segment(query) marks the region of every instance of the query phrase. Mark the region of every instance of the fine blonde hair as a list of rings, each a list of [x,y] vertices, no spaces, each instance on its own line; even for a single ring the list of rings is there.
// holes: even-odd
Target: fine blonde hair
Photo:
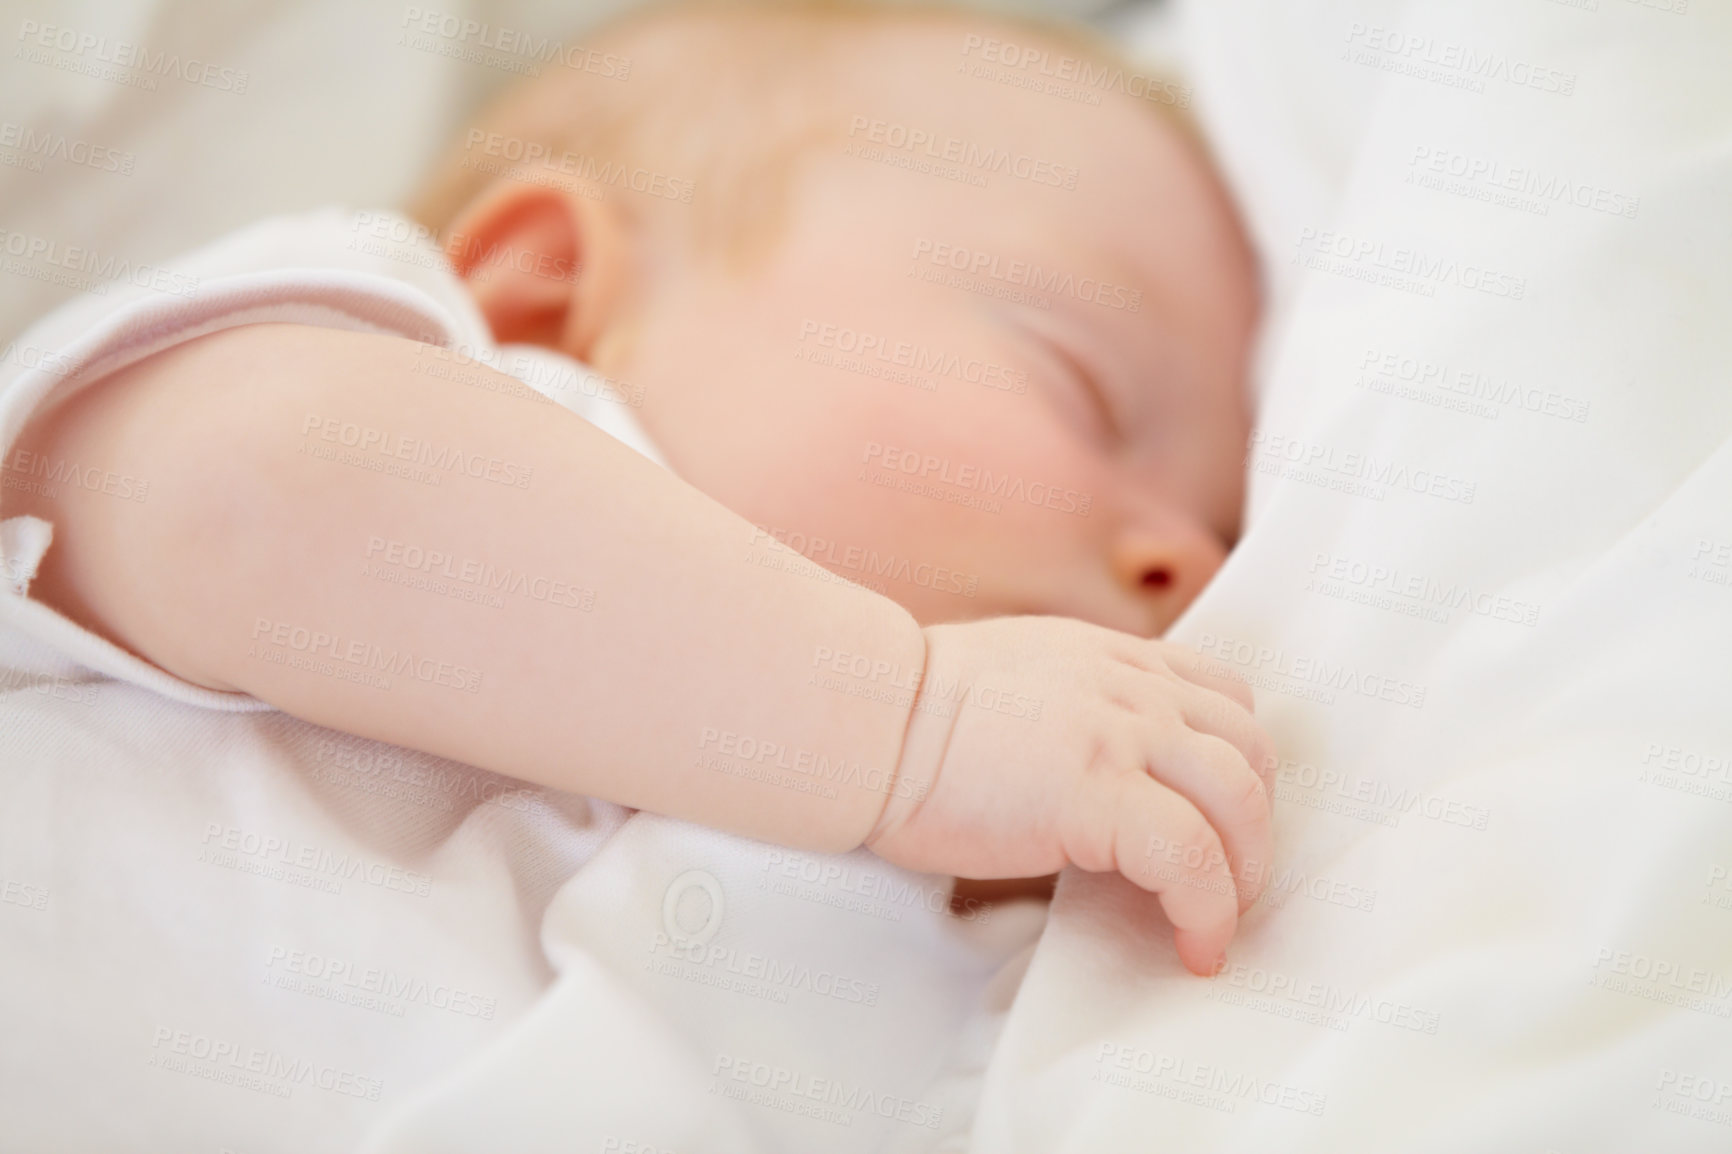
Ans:
[[[597,27],[579,52],[506,90],[458,135],[410,203],[409,214],[436,234],[444,234],[460,212],[498,178],[544,183],[600,200],[622,187],[684,207],[695,244],[742,263],[771,243],[784,217],[794,169],[813,146],[843,136],[848,119],[834,90],[838,79],[862,74],[849,60],[865,31],[899,22],[985,26],[1049,44],[1106,68],[1147,75],[1151,69],[1126,62],[1109,43],[1083,28],[1035,17],[986,11],[937,0],[658,0]],[[1194,138],[1184,99],[1151,106]]]

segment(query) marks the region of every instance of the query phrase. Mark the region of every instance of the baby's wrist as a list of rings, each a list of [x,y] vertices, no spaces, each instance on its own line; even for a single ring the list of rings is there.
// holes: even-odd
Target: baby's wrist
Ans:
[[[877,853],[907,823],[933,790],[955,720],[954,703],[944,703],[932,690],[932,651],[930,630],[921,629],[925,650],[918,688],[910,704],[903,740],[895,770],[887,780],[885,804],[876,822],[861,844]]]

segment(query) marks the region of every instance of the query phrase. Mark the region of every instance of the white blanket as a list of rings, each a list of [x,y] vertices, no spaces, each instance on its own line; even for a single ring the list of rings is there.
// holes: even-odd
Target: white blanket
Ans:
[[[1706,3],[1330,2],[1205,0],[1189,16],[1198,99],[1269,260],[1276,310],[1262,359],[1250,530],[1224,571],[1172,636],[1251,681],[1281,751],[1272,888],[1211,982],[1181,971],[1157,906],[1117,879],[1067,875],[991,1066],[972,1149],[982,1154],[1124,1151],[1700,1151],[1732,1149],[1732,713],[1726,707],[1732,627],[1732,212],[1732,9]]]

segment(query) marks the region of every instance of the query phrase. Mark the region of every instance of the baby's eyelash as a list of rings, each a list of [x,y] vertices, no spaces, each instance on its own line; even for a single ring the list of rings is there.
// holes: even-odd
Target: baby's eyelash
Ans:
[[[1115,441],[1123,440],[1123,430],[1111,401],[1088,365],[1057,341],[1047,341],[1047,346],[1087,396],[1109,437]]]

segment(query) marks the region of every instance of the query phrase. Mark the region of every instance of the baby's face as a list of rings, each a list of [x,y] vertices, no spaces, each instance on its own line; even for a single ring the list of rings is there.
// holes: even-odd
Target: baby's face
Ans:
[[[645,387],[642,419],[679,474],[813,560],[897,599],[924,623],[1015,613],[1066,614],[1146,636],[1163,631],[1217,570],[1238,529],[1248,417],[1243,383],[1257,300],[1252,262],[1225,195],[1194,148],[1152,108],[1115,94],[1094,106],[968,74],[964,30],[910,28],[882,59],[897,78],[849,118],[847,138],[818,148],[790,190],[787,226],[760,267],[742,275],[696,260],[649,268],[629,341],[598,343],[598,368]]]

